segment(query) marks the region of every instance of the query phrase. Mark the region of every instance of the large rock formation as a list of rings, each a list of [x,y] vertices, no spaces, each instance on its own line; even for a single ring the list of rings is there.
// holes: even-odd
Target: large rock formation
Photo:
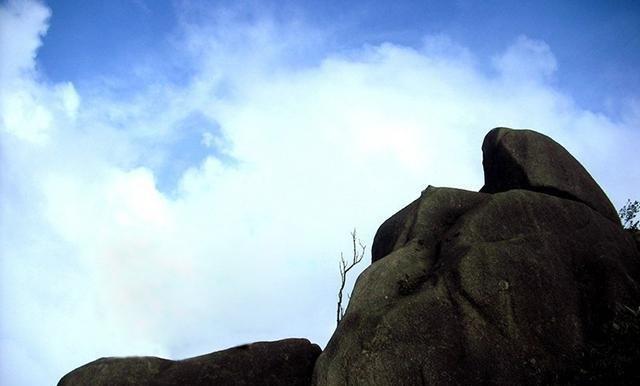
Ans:
[[[286,339],[281,341],[253,343],[201,356],[178,361],[174,361],[153,357],[102,358],[81,367],[64,376],[57,386],[179,386],[240,385],[264,385],[281,386],[297,385],[301,386],[310,384],[314,363],[321,350],[318,346],[305,339]]]
[[[372,264],[358,278],[346,313],[324,351],[303,339],[256,343],[180,361],[149,357],[129,358],[103,358],[72,371],[61,380],[58,386],[101,385],[357,385],[445,385],[640,384],[640,234],[623,230],[612,204],[587,171],[561,145],[534,131],[497,128],[488,133],[482,146],[485,186],[478,192],[428,186],[419,198],[384,222],[376,234],[372,249]]]
[[[455,189],[428,187],[419,198],[383,223],[375,236],[372,252],[373,264],[358,277],[346,314],[316,364],[313,385],[599,384],[640,384],[640,253],[630,233],[624,231],[609,200],[584,168],[561,145],[536,132],[498,128],[488,134],[483,145],[486,184],[480,193]]]

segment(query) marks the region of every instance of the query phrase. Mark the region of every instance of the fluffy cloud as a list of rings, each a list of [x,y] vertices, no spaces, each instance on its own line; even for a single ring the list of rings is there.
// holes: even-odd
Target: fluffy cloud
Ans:
[[[41,46],[41,38],[46,32],[48,28],[47,22],[50,16],[50,10],[37,2],[10,0],[7,5],[0,8],[0,53],[4,60],[0,64],[0,78],[3,84],[16,78],[26,73],[32,73],[35,69],[35,57],[37,49]]]
[[[72,84],[68,83],[45,88],[41,87],[37,84],[38,74],[35,64],[35,54],[41,43],[41,39],[47,30],[47,22],[51,12],[39,3],[24,1],[11,1],[4,7],[0,8],[0,55],[3,59],[0,63],[0,114],[3,130],[29,142],[40,144],[46,143],[55,127],[66,124],[70,120],[75,119],[79,103],[79,98]]]
[[[388,43],[341,52],[332,50],[322,32],[308,28],[303,22],[282,23],[266,16],[240,20],[231,12],[217,10],[198,20],[186,9],[174,38],[175,59],[189,76],[175,83],[161,69],[135,68],[147,87],[119,96],[107,84],[79,93],[71,83],[51,84],[41,80],[34,59],[47,25],[48,10],[36,2],[12,2],[0,8],[1,25],[20,32],[23,42],[7,48],[14,52],[3,65],[1,142],[2,276],[2,328],[0,380],[9,384],[52,384],[65,372],[97,357],[111,355],[156,355],[180,358],[251,341],[302,336],[324,345],[334,326],[339,251],[349,252],[349,232],[354,225],[369,246],[379,223],[416,197],[427,184],[477,189],[482,185],[480,142],[487,130],[495,126],[532,127],[553,136],[570,149],[598,179],[618,204],[639,185],[640,177],[626,161],[638,142],[638,105],[632,102],[622,121],[577,107],[569,94],[553,86],[558,64],[546,43],[521,36],[494,58],[492,72],[481,69],[473,52],[442,35],[426,37],[422,47],[409,47]],[[126,85],[130,78],[110,81]]]

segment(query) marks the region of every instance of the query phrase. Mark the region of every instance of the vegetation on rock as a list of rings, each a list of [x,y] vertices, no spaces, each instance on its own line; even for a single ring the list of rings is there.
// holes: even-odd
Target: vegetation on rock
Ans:
[[[636,200],[632,202],[629,198],[626,204],[620,209],[618,213],[623,226],[626,229],[635,230],[639,230],[640,220],[635,220],[636,216],[640,211],[640,203]]]

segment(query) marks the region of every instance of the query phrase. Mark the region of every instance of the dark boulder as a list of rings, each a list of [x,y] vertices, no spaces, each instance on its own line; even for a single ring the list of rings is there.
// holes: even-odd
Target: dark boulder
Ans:
[[[422,194],[421,198],[417,199],[384,222],[379,228],[375,235],[372,250],[372,263],[386,256],[394,250],[399,248],[415,237],[421,245],[437,243],[437,238],[454,223],[464,213],[486,200],[489,196],[456,189],[437,189],[429,186]],[[422,198],[429,193],[430,197],[427,204]]]
[[[506,191],[512,189],[523,189],[548,193],[557,196],[582,202],[616,223],[620,222],[617,212],[606,195],[588,172],[566,149],[549,137],[531,130],[515,130],[507,128],[495,128],[487,134],[482,145],[485,182],[481,192],[493,193]]]
[[[588,192],[584,186],[567,196],[561,189],[541,189],[521,181],[517,183],[488,182],[487,194],[447,188],[428,187],[418,199],[385,222],[377,232],[372,250],[373,263],[358,278],[344,317],[316,363],[313,385],[579,384],[632,384],[640,381],[640,273],[640,254],[632,237],[620,224],[585,202],[602,191]],[[528,165],[539,165],[535,155],[545,159],[544,149],[525,156]],[[588,185],[589,174],[576,180]],[[499,178],[500,172],[489,172],[490,178]],[[543,172],[533,181],[545,181]],[[562,170],[549,180],[561,175],[570,176]],[[526,139],[540,134],[531,132]]]
[[[236,347],[188,359],[175,361],[152,357],[102,358],[78,368],[63,377],[57,386],[160,386],[187,385],[191,386],[222,385],[309,385],[314,364],[321,350],[318,345],[312,344],[307,339],[287,339],[273,342],[259,342]]]
[[[636,244],[639,250],[640,250],[640,230],[627,230],[627,232],[629,232],[636,242]]]

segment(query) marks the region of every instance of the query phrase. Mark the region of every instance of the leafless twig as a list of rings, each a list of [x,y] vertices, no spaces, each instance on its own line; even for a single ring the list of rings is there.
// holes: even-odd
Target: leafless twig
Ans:
[[[340,266],[341,284],[338,295],[337,314],[337,324],[339,324],[341,320],[344,315],[344,310],[342,306],[343,295],[343,291],[346,283],[346,277],[348,272],[357,264],[363,259],[365,252],[366,247],[356,236],[356,231],[355,229],[351,232],[353,247],[353,258],[351,263],[347,264],[342,253],[340,259]],[[360,252],[358,252],[357,246],[358,244],[360,248]]]

